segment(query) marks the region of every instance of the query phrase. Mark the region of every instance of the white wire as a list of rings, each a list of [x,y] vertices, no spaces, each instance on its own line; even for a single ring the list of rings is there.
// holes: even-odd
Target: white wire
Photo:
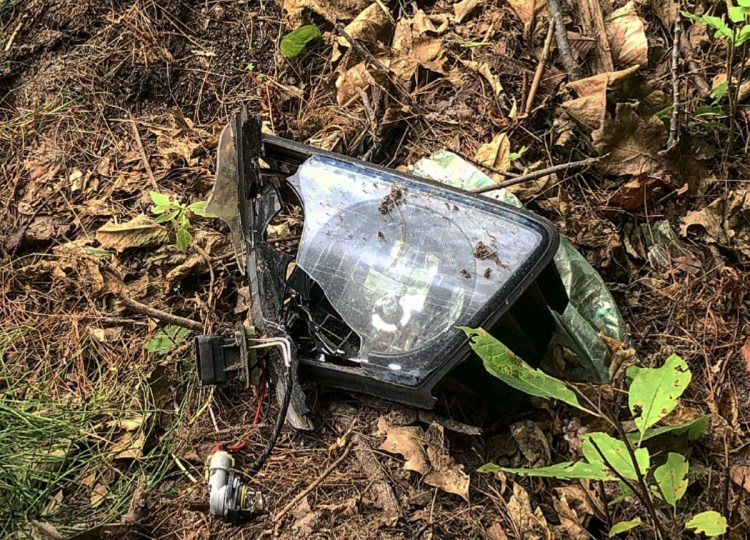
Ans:
[[[273,337],[269,338],[254,338],[248,339],[248,343],[255,343],[255,345],[249,345],[247,349],[257,349],[273,347],[278,347],[281,351],[284,362],[287,368],[291,366],[291,344],[289,339],[281,337]]]

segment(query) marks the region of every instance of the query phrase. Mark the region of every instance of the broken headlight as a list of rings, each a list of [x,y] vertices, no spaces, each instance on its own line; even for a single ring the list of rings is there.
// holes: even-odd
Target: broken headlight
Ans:
[[[220,143],[216,186],[208,209],[224,218],[230,226],[239,263],[247,273],[252,296],[251,321],[261,334],[293,338],[302,377],[333,387],[362,392],[421,407],[431,407],[435,400],[432,390],[449,372],[479,394],[496,393],[498,382],[486,375],[478,359],[471,359],[470,348],[460,326],[484,327],[532,364],[540,360],[556,324],[549,309],[561,312],[568,301],[552,260],[559,238],[550,222],[526,212],[477,195],[261,133],[259,121],[243,112],[224,130]],[[267,238],[267,226],[289,204],[301,205],[304,221],[296,255],[282,252]]]

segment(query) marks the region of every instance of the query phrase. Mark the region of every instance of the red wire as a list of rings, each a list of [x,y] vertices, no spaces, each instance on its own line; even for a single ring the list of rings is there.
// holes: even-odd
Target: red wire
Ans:
[[[251,425],[256,425],[262,412],[267,387],[267,383],[263,377],[261,383],[261,388],[258,399],[254,416]],[[235,452],[240,450],[245,447],[251,438],[255,430],[251,430],[240,442],[234,445],[227,447],[227,452]]]

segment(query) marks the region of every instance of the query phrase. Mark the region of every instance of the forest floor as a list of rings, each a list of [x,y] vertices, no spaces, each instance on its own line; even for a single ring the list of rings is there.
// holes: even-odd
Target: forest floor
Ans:
[[[602,427],[565,406],[542,404],[514,418],[493,422],[441,403],[434,416],[381,401],[320,389],[314,401],[315,432],[284,430],[268,464],[246,480],[269,496],[271,512],[237,528],[208,516],[204,463],[217,444],[242,439],[255,413],[256,394],[234,388],[211,391],[197,384],[189,333],[150,316],[143,306],[199,322],[206,333],[231,326],[248,312],[248,285],[236,266],[224,223],[215,219],[191,217],[191,246],[180,250],[171,224],[129,223],[139,214],[151,215],[151,190],[188,204],[207,199],[214,181],[218,134],[243,106],[260,115],[268,132],[394,168],[403,168],[444,148],[496,170],[518,174],[603,155],[589,168],[565,170],[513,188],[527,208],[551,220],[604,277],[627,323],[628,343],[645,366],[660,365],[673,352],[686,359],[694,378],[678,410],[686,417],[709,416],[708,434],[692,448],[691,485],[685,500],[690,512],[713,508],[728,517],[731,538],[746,538],[750,527],[750,448],[747,444],[750,416],[750,159],[750,78],[744,74],[747,45],[735,47],[683,17],[677,69],[673,67],[678,2],[660,0],[563,2],[563,16],[580,80],[573,83],[550,32],[546,2],[517,0],[408,2],[343,0],[0,0],[0,295],[0,536],[12,538],[297,538],[598,538],[617,520],[646,514],[636,499],[606,511],[607,494],[582,483],[481,474],[474,471],[488,461],[519,467],[579,459],[581,433]],[[386,438],[405,434],[429,453],[443,456],[467,483],[463,496],[435,487],[405,465],[403,457],[380,448]],[[322,40],[291,61],[279,53],[279,39],[305,22],[321,29]],[[236,457],[239,471],[259,452],[270,429],[267,409],[249,443]],[[690,13],[725,15],[724,2],[682,3]],[[729,95],[719,95],[729,65],[734,73]],[[284,508],[318,479],[318,484],[283,513]],[[675,89],[681,106],[673,120]],[[651,537],[647,526],[633,537]]]

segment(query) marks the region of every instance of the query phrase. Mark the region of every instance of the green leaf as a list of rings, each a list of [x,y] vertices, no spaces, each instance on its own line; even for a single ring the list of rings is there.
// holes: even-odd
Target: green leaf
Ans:
[[[626,499],[634,495],[634,493],[627,484],[621,481],[618,481],[618,487],[620,492],[619,496],[607,503],[607,507],[613,507],[621,502]]]
[[[512,152],[508,155],[510,162],[515,161],[519,159],[528,149],[528,147],[524,145],[516,152]]]
[[[155,333],[153,338],[146,342],[145,347],[147,351],[157,354],[162,355],[168,354],[178,345],[185,340],[190,333],[190,329],[174,325],[166,325]]]
[[[635,419],[635,423],[641,433],[640,444],[647,429],[672,412],[677,405],[678,399],[687,387],[691,379],[691,373],[686,363],[678,355],[671,355],[660,368],[643,368],[638,371],[629,389],[629,408]]]
[[[172,220],[176,218],[181,211],[179,208],[175,209],[168,213],[163,213],[153,221],[156,223],[164,223]]]
[[[718,536],[726,533],[727,527],[727,522],[726,518],[716,511],[710,510],[695,515],[691,520],[686,523],[685,528],[689,530],[693,530],[697,533],[701,533],[709,537]]]
[[[641,524],[641,518],[637,517],[635,519],[628,521],[622,521],[617,523],[613,525],[608,534],[610,538],[616,535],[633,529]]]
[[[182,227],[178,229],[176,236],[176,245],[180,250],[185,251],[192,243],[192,236],[186,227]]]
[[[510,386],[527,394],[543,398],[556,399],[564,402],[592,415],[599,416],[598,414],[583,407],[579,402],[574,392],[563,382],[531,366],[518,357],[503,344],[482,329],[460,328],[470,337],[470,344],[472,348],[482,360],[485,368],[488,372]]]
[[[149,191],[150,198],[156,206],[170,206],[170,199],[169,195],[160,193],[153,191]]]
[[[219,217],[215,215],[215,214],[205,211],[206,201],[198,201],[191,204],[187,207],[192,213],[198,216],[208,218],[212,218]]]
[[[151,210],[152,213],[157,215],[162,214],[167,211],[171,210],[174,206],[170,204],[171,205],[157,205],[152,207]]]
[[[750,0],[737,0],[737,4],[742,7],[746,8],[750,8]]]
[[[112,252],[102,249],[91,247],[84,247],[83,250],[86,254],[92,255],[94,256],[108,258],[113,256]]]
[[[742,7],[738,6],[733,6],[728,8],[728,12],[729,18],[733,23],[739,23],[744,22],[746,14],[746,10]]]
[[[662,426],[654,428],[649,428],[640,440],[644,441],[666,434],[677,436],[687,433],[689,441],[700,439],[704,435],[708,425],[708,417],[702,416],[683,424],[671,426]],[[628,436],[631,441],[639,441],[638,433],[629,433]]]
[[[660,489],[663,496],[664,500],[674,508],[676,508],[676,502],[684,496],[688,483],[687,476],[689,465],[685,458],[681,454],[669,452],[666,462],[654,470],[654,477]]]
[[[602,432],[595,432],[582,436],[582,450],[585,457],[591,464],[614,468],[619,474],[628,479],[637,480],[637,474],[625,443]],[[650,465],[650,456],[647,448],[639,448],[634,451],[640,472],[644,476]]]
[[[615,480],[615,477],[608,472],[606,468],[581,461],[577,462],[564,462],[551,465],[546,467],[534,468],[515,468],[503,467],[490,463],[485,465],[478,469],[478,472],[482,473],[505,472],[530,477],[540,477],[555,478],[563,480],[578,479],[585,479],[609,481]]]
[[[736,47],[742,44],[750,39],[750,24],[746,24],[737,34],[736,39]]]
[[[301,54],[309,44],[318,42],[322,40],[322,36],[320,30],[314,25],[305,25],[298,28],[289,34],[282,37],[280,45],[280,50],[287,58],[291,59],[295,58]]]
[[[718,103],[723,98],[726,93],[728,89],[728,83],[725,81],[717,86],[710,94],[710,99],[711,97],[714,103]],[[746,27],[750,29],[750,26]]]

